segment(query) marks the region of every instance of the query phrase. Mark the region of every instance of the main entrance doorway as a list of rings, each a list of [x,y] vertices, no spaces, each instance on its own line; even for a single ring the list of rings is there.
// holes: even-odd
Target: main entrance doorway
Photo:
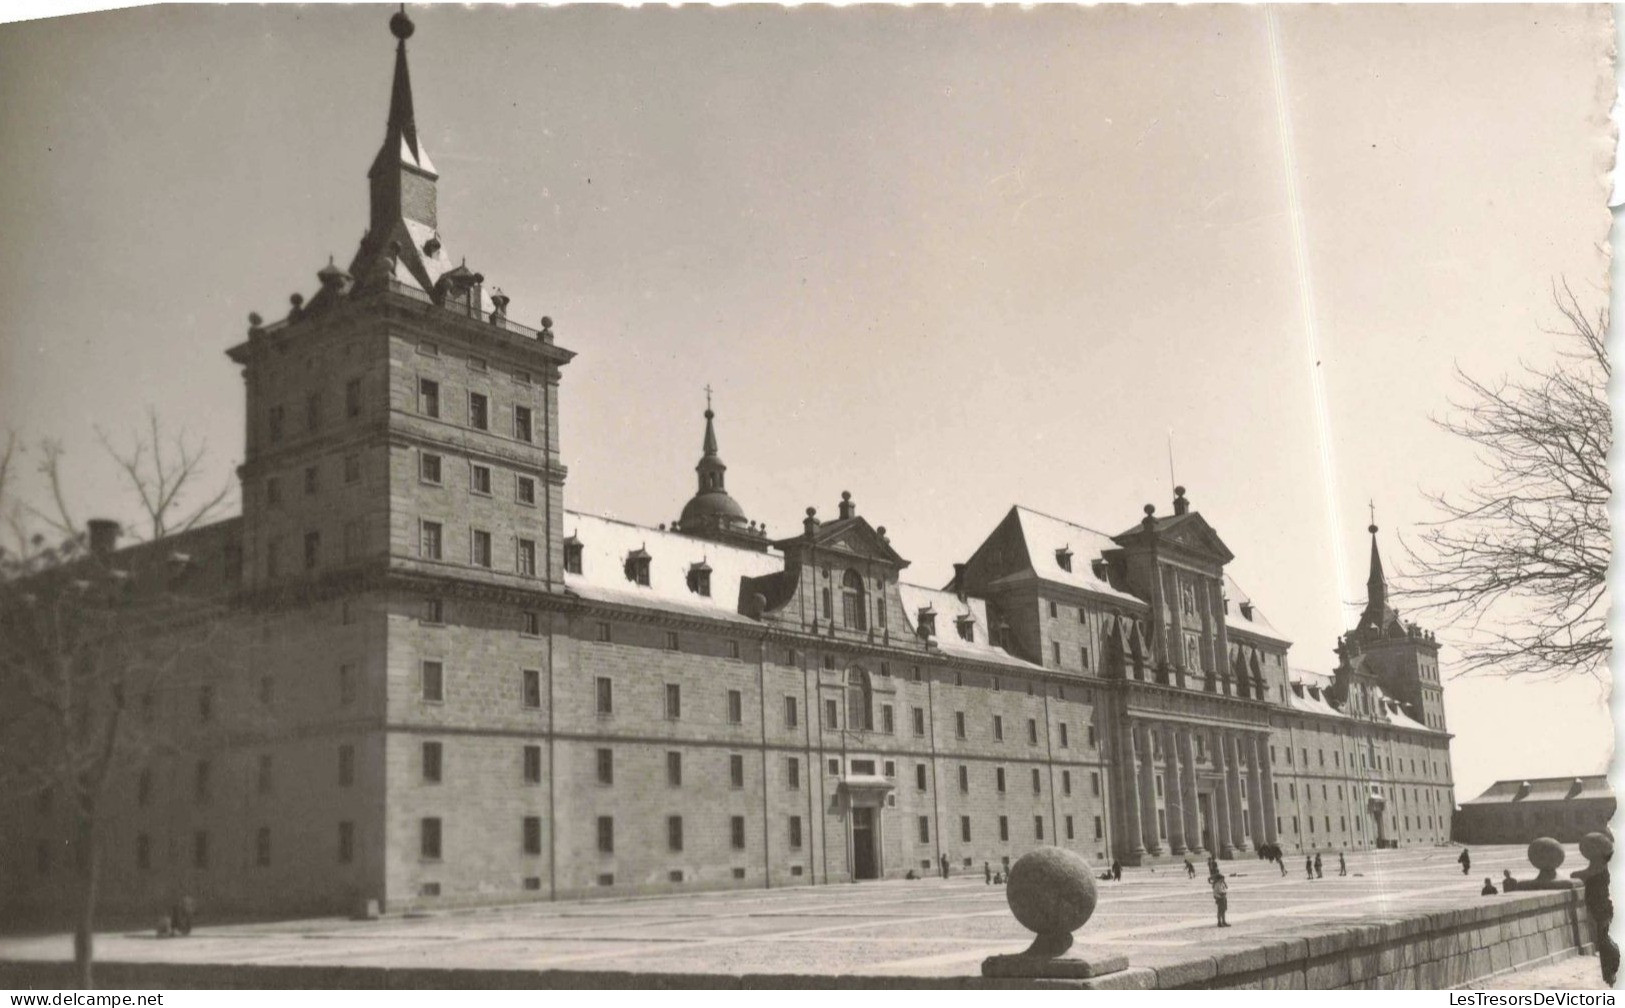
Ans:
[[[858,806],[851,809],[852,846],[853,852],[853,876],[856,881],[879,878],[879,859],[877,855],[877,833],[875,823],[875,808],[868,806]]]
[[[1211,853],[1215,852],[1212,840],[1211,826],[1212,810],[1211,794],[1207,792],[1199,792],[1197,797],[1202,848]]]

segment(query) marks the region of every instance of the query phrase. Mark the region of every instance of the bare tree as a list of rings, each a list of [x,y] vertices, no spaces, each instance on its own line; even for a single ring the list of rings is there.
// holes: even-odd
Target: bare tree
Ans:
[[[27,504],[15,487],[25,448],[10,434],[0,455],[0,515],[9,541],[0,548],[0,794],[41,815],[57,813],[68,822],[68,846],[75,889],[74,946],[78,981],[87,988],[92,982],[92,935],[104,864],[102,837],[109,798],[121,772],[185,745],[198,745],[200,738],[167,735],[153,709],[159,694],[221,659],[224,633],[218,604],[185,590],[187,557],[177,553],[135,571],[113,554],[93,549],[68,508],[62,477],[63,450],[53,442],[40,443],[37,457],[48,505]],[[197,523],[201,512],[179,513],[179,492],[196,468],[189,453],[179,461],[152,453],[148,467],[132,465],[127,471],[141,494],[156,534]],[[157,446],[159,429],[155,419],[150,430]]]
[[[1541,367],[1524,364],[1520,375],[1485,382],[1457,371],[1467,396],[1451,403],[1454,414],[1435,423],[1475,444],[1489,475],[1457,495],[1429,495],[1443,517],[1424,526],[1412,556],[1418,575],[1405,591],[1425,607],[1445,614],[1458,629],[1465,671],[1510,675],[1602,675],[1612,646],[1607,627],[1606,579],[1612,547],[1608,518],[1611,415],[1606,392],[1610,369],[1605,343],[1609,320],[1606,308],[1588,315],[1566,284],[1553,295],[1565,326],[1547,333],[1563,343],[1555,361]]]
[[[184,430],[172,436],[165,436],[157,411],[149,406],[147,430],[132,440],[128,448],[117,448],[105,431],[97,428],[98,438],[108,454],[118,465],[126,481],[135,492],[146,517],[152,540],[187,530],[214,517],[229,495],[231,484],[229,478],[212,497],[189,509],[182,504],[183,499],[199,482],[207,452],[206,441],[189,438]],[[60,507],[61,495],[58,491],[56,497]]]

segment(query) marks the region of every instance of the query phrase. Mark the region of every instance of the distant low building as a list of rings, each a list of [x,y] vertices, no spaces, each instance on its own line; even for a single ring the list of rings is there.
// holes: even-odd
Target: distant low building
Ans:
[[[1497,844],[1526,843],[1543,836],[1574,843],[1588,833],[1606,830],[1615,810],[1615,796],[1606,775],[1499,780],[1479,796],[1462,804],[1454,819],[1454,839],[1464,844]]]

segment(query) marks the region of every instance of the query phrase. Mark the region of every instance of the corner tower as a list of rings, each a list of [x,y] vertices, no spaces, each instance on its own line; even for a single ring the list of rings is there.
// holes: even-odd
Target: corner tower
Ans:
[[[1378,526],[1374,523],[1367,527],[1371,540],[1366,604],[1356,627],[1348,631],[1339,642],[1340,668],[1354,674],[1342,676],[1348,684],[1341,687],[1346,693],[1358,683],[1361,672],[1402,704],[1409,717],[1435,730],[1446,730],[1438,663],[1439,647],[1433,633],[1402,619],[1389,600],[1389,592],[1377,538]],[[1355,696],[1352,701],[1356,710],[1365,710],[1370,702]]]
[[[380,575],[472,580],[546,592],[561,590],[563,466],[559,457],[557,388],[561,369],[574,355],[556,344],[549,318],[533,329],[509,317],[509,299],[449,252],[439,230],[436,171],[417,133],[407,54],[414,25],[403,9],[388,21],[396,43],[384,139],[369,169],[368,226],[346,270],[330,259],[315,275],[320,285],[309,298],[294,292],[285,318],[268,323],[250,314],[247,340],[227,352],[242,369],[247,391],[245,461],[239,469],[244,515],[244,589],[285,592],[295,585],[374,584]]]

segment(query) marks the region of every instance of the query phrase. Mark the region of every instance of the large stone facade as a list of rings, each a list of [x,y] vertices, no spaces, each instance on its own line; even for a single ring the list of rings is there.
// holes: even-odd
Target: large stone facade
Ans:
[[[670,528],[635,526],[566,509],[557,399],[570,353],[555,342],[550,321],[533,330],[508,318],[506,298],[442,248],[435,216],[435,170],[417,139],[404,53],[411,23],[396,15],[397,63],[386,141],[372,167],[371,229],[348,268],[324,267],[318,292],[229,351],[248,384],[242,517],[191,534],[199,587],[237,648],[233,660],[190,669],[151,713],[195,749],[129,769],[107,836],[106,894],[110,903],[149,907],[182,890],[209,906],[267,914],[346,908],[377,898],[386,908],[832,882],[1000,866],[1039,844],[1061,844],[1098,863],[1245,857],[1266,840],[1293,852],[1447,842],[1454,797],[1433,639],[1388,608],[1373,532],[1372,603],[1328,677],[1290,669],[1288,642],[1225,571],[1232,553],[1179,490],[1167,517],[1154,510],[1113,536],[1016,506],[940,590],[912,584],[890,534],[843,496],[829,521],[809,508],[800,534],[773,542],[727,492],[712,411],[707,410],[696,494]],[[62,812],[41,801],[12,818],[5,835],[5,900],[24,905],[60,898]],[[261,712],[257,729],[207,736],[194,732],[199,694]],[[158,544],[113,554],[113,563],[139,564]]]

